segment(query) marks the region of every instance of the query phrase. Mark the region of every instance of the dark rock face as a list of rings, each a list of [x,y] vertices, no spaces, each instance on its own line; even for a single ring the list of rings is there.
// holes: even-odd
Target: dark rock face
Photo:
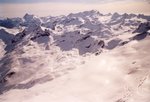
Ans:
[[[13,39],[14,35],[7,32],[3,29],[0,29],[0,38],[5,44],[9,44],[12,39]]]
[[[127,44],[131,41],[121,41],[119,44],[119,46],[122,46]]]
[[[150,29],[150,22],[145,22],[147,23],[141,23],[139,26],[133,33],[140,33],[136,35],[131,39],[134,40],[141,40],[145,38],[148,34],[148,32]]]
[[[73,32],[68,32],[64,35],[54,37],[54,38],[56,42],[54,43],[58,44],[56,45],[60,47],[62,51],[68,51],[73,49],[74,48],[78,49],[80,55],[82,55],[88,53],[94,53],[98,51],[99,49],[104,48],[105,44],[103,40],[99,40],[92,37],[92,34],[88,34],[84,35],[79,33],[81,32],[75,31]]]
[[[8,28],[12,28],[17,27],[22,23],[22,19],[20,18],[11,18],[13,19],[6,18],[8,19],[0,20],[0,26]]]
[[[0,38],[6,45],[6,46],[4,50],[7,52],[12,48],[12,44],[11,46],[12,42],[11,43],[12,40],[15,36],[14,35],[7,32],[3,29],[0,29]]]
[[[101,39],[98,43],[98,45],[102,48],[106,47],[105,46],[105,42],[102,40]]]
[[[108,42],[106,48],[111,50],[112,49],[113,49],[119,45],[119,43],[123,40],[116,38],[118,39],[114,39]]]
[[[139,26],[133,33],[144,33],[148,31],[149,29],[150,31],[150,22],[145,22],[147,23],[141,23]]]
[[[132,40],[143,40],[145,38],[147,38],[145,37],[149,34],[147,33],[140,33],[142,34],[138,34],[133,37]]]

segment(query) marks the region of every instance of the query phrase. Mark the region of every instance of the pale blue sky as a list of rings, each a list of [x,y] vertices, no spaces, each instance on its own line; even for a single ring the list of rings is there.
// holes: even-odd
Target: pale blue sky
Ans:
[[[105,3],[109,2],[122,1],[150,1],[150,0],[0,0],[0,3],[35,3],[39,2],[37,3],[51,2],[62,2],[65,3],[63,2],[72,3]]]

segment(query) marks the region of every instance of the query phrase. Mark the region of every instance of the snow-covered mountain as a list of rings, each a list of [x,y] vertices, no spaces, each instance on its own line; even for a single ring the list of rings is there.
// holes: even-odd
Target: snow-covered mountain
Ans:
[[[129,66],[125,69],[120,68],[120,64],[116,62],[121,58],[121,60],[128,60],[124,58],[131,56],[132,62],[134,59],[139,61],[139,57],[136,58],[137,53],[142,54],[141,57],[145,57],[148,51],[145,47],[148,47],[150,31],[150,16],[146,16],[141,14],[137,15],[133,14],[120,14],[116,13],[102,14],[100,12],[93,10],[89,11],[81,12],[73,14],[73,13],[66,16],[58,16],[54,17],[50,16],[46,17],[38,17],[33,15],[27,14],[22,18],[4,18],[0,20],[0,51],[1,49],[0,58],[0,92],[3,93],[2,98],[0,96],[0,101],[4,102],[23,102],[25,101],[13,100],[8,92],[14,92],[11,90],[18,90],[25,89],[30,90],[40,84],[44,86],[47,81],[50,86],[50,81],[54,79],[59,81],[68,80],[66,79],[60,78],[69,75],[68,72],[73,74],[73,70],[78,70],[74,73],[80,76],[81,75],[77,73],[83,72],[83,75],[86,75],[86,69],[87,71],[87,75],[90,71],[93,72],[97,71],[103,76],[101,76],[99,81],[103,81],[105,79],[110,78],[109,81],[112,81],[109,75],[103,75],[106,72],[105,65],[107,66],[107,63],[113,66],[115,62],[117,64],[118,70],[116,75],[114,75],[115,71],[111,73],[112,75],[111,77],[116,76],[112,79],[114,87],[118,87],[116,83],[118,82],[114,82],[116,77],[120,77],[123,69],[123,77],[127,76],[124,71],[135,70],[131,68],[128,67],[136,67],[141,65],[147,63],[146,58],[149,59],[148,55],[142,62],[137,65]],[[116,98],[111,101],[106,100],[105,102],[128,102],[128,95],[123,98],[119,95],[120,100],[116,96],[119,93],[114,91],[114,94],[108,95],[109,99],[115,95],[115,96]],[[89,64],[90,63],[98,64],[98,61],[100,61],[100,70],[97,69],[96,65]],[[114,62],[111,60],[109,62],[109,54],[111,59],[115,56],[118,56],[117,58],[114,58]],[[103,101],[104,102],[104,98],[97,98],[97,102]],[[142,50],[136,51],[140,49],[141,45],[146,54],[143,54]],[[71,75],[71,82],[74,81],[74,75]],[[131,90],[133,95],[135,96],[133,89],[134,89],[131,85]],[[87,68],[88,63],[91,67],[95,67],[93,69]],[[128,88],[128,80],[120,83],[126,83]],[[103,59],[108,59],[108,63],[107,61],[103,63]],[[145,78],[145,73],[140,76]],[[128,64],[128,62],[120,62],[124,64]],[[77,100],[77,102],[85,102],[81,100]],[[136,70],[140,70],[147,71],[144,69],[140,69],[140,68]],[[92,59],[97,62],[92,62],[91,59]],[[105,91],[100,88],[99,91]],[[53,98],[49,99],[54,102]],[[146,75],[150,75],[149,71]],[[137,85],[143,82],[140,81]],[[131,52],[134,51],[135,55]],[[121,54],[119,58],[119,56],[119,52]],[[77,80],[81,80],[78,77]],[[121,87],[120,90],[124,90]],[[142,102],[148,102],[147,100]],[[8,100],[7,97],[7,92],[8,94]],[[83,67],[85,69],[80,69]],[[96,80],[95,78],[92,80]],[[53,83],[57,83],[57,81]],[[131,102],[130,98],[129,102]],[[66,102],[70,102],[69,100]]]

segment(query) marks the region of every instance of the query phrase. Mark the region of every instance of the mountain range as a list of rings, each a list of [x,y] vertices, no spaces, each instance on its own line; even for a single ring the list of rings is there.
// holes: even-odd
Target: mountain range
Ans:
[[[17,18],[1,18],[0,21],[0,64],[0,89],[2,102],[25,102],[18,99],[11,100],[13,99],[9,93],[13,94],[13,90],[19,90],[23,89],[30,90],[34,89],[39,84],[44,86],[46,82],[48,87],[51,83],[49,83],[56,80],[55,84],[57,84],[57,81],[63,81],[63,77],[67,76],[71,74],[70,78],[74,78],[76,74],[80,76],[80,72],[85,72],[83,74],[84,76],[86,71],[90,75],[94,70],[101,73],[99,74],[103,76],[96,77],[102,81],[112,75],[114,78],[123,77],[124,74],[118,74],[120,72],[112,70],[112,73],[107,73],[105,73],[109,75],[105,75],[101,72],[106,72],[105,68],[110,64],[112,68],[115,63],[120,64],[114,61],[116,56],[116,61],[120,58],[120,63],[124,63],[121,65],[127,66],[124,73],[129,74],[134,74],[132,77],[136,77],[138,79],[142,78],[143,82],[137,82],[139,85],[144,83],[144,78],[148,78],[150,82],[150,73],[146,69],[149,65],[147,61],[150,59],[148,54],[150,41],[149,42],[150,28],[150,16],[145,15],[141,14],[129,14],[125,13],[123,14],[115,13],[103,14],[95,10],[76,13],[72,13],[68,15],[56,16],[38,17],[34,15],[30,14],[25,14],[24,18],[15,17]],[[138,102],[139,101],[132,101],[131,98],[135,99],[137,94],[132,87],[132,85],[126,85],[131,88],[131,89],[133,97],[127,94],[127,92],[125,96],[118,95],[118,91],[114,91],[114,94],[108,95],[111,101],[107,98],[101,102]],[[96,64],[101,63],[101,67],[98,71],[95,65],[89,64],[90,63],[94,63]],[[145,62],[147,65],[144,69],[137,67],[144,65]],[[145,101],[141,102],[147,102],[149,94],[147,97],[143,95]],[[128,66],[129,63],[132,63],[134,68],[133,69]],[[143,57],[146,58],[141,60],[138,65],[134,65]],[[142,70],[141,74],[134,75],[140,70]],[[121,72],[124,67],[119,67],[119,71]],[[120,87],[115,83],[113,82],[114,87]],[[99,97],[96,102],[100,102],[99,100],[104,99]],[[86,102],[81,100],[77,100],[76,102]],[[87,65],[92,66],[86,69]],[[139,53],[142,57],[137,57]],[[106,90],[100,89],[98,90],[106,92],[104,91]],[[74,80],[70,79],[75,85]],[[70,102],[72,101],[63,100],[66,102]],[[94,82],[95,84],[99,84],[99,82]],[[135,50],[135,54],[131,52]],[[59,100],[58,102],[62,102],[64,101]],[[126,62],[121,61],[122,60],[126,60]],[[89,69],[93,67],[93,70]],[[91,102],[93,101],[85,101],[87,102]],[[116,73],[116,75],[112,74],[113,73]],[[135,81],[127,80],[133,82]],[[114,99],[113,95],[116,97]],[[83,70],[83,65],[84,67],[84,71]],[[123,83],[122,81],[119,82]]]

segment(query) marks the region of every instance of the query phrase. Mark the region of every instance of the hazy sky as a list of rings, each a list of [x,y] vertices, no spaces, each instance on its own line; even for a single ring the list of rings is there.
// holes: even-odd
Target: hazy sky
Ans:
[[[150,15],[150,0],[0,0],[0,16],[9,17],[23,16],[25,13],[29,13],[34,14],[39,16],[58,15],[67,14],[73,12],[78,12],[86,10],[90,10],[94,9],[99,11],[103,13],[115,12],[124,13],[142,13]]]

